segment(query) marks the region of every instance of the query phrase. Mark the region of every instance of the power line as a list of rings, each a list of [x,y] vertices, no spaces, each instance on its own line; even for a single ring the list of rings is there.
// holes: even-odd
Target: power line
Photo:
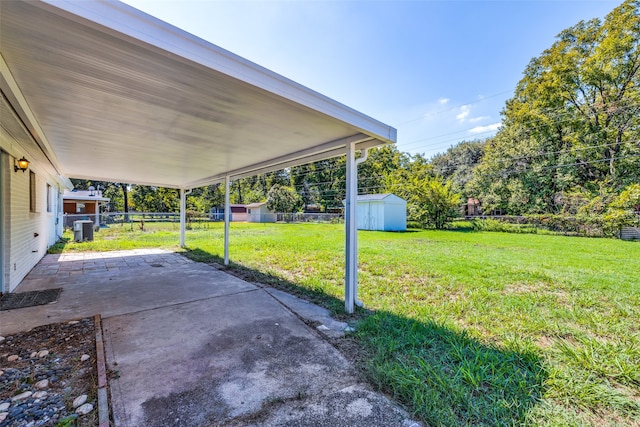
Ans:
[[[419,117],[412,119],[393,125],[394,127],[398,127],[406,124],[418,121],[423,119],[427,116],[433,116],[456,110],[464,106],[471,105],[502,95],[506,93],[512,92],[512,90],[507,90],[498,93],[483,97],[480,99],[460,104],[450,108],[432,113],[428,113],[424,114]]]
[[[577,111],[556,110],[546,111],[545,110],[543,118],[553,120],[553,123],[545,124],[539,124],[535,126],[526,126],[526,122],[523,126],[527,127],[529,131],[534,131],[545,127],[574,122],[576,119]],[[445,136],[468,132],[476,128],[476,126],[458,131],[440,135],[420,139],[401,144],[404,149],[416,143],[433,140]],[[440,141],[429,144],[421,145],[415,148],[412,148],[412,151],[418,150],[429,147],[436,148],[448,142],[461,140],[458,138],[454,138],[443,141]],[[616,112],[635,109],[640,110],[640,103],[632,103],[622,106],[618,106],[615,111]],[[496,132],[492,130],[490,131],[484,132],[472,135],[469,137],[471,138]],[[578,115],[582,120],[587,120],[583,115]],[[540,121],[535,119],[530,119],[529,122]],[[561,117],[566,116],[561,120],[557,120]],[[597,113],[603,113],[602,111]],[[553,115],[556,117],[551,117]]]

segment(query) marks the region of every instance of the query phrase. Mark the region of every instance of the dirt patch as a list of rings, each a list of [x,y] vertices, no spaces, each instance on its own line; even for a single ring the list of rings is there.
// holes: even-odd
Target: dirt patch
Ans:
[[[0,342],[0,410],[0,427],[20,427],[29,425],[52,426],[62,425],[66,426],[87,427],[98,425],[97,400],[97,375],[95,343],[96,332],[93,318],[41,326],[28,331],[5,336]],[[79,415],[74,407],[74,400],[86,394],[86,403],[93,408],[86,415]]]

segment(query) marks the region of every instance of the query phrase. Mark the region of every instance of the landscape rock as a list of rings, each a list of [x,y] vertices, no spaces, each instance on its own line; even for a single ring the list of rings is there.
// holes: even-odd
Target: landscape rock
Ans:
[[[33,393],[31,391],[27,391],[12,397],[11,400],[14,401],[22,400],[27,398],[31,397]]]
[[[5,339],[5,337],[1,336],[0,337],[0,342],[3,342]]]
[[[19,356],[17,355],[11,355],[9,356],[8,356],[7,360],[8,362],[12,362],[18,360],[19,358]]]
[[[90,356],[87,354],[83,354],[81,357],[81,362],[82,362],[86,361],[90,359]]]
[[[43,379],[34,384],[35,387],[39,389],[45,389],[49,387],[49,380],[47,379]]]
[[[73,407],[76,408],[82,406],[87,400],[87,395],[79,395],[73,402]]]
[[[85,415],[89,413],[93,410],[93,405],[90,403],[85,403],[76,409],[76,413],[80,414],[81,415]]]
[[[95,327],[91,317],[70,325],[66,322],[34,328],[31,332],[21,332],[11,336],[0,342],[0,415],[0,427],[52,427],[60,424],[61,419],[75,420],[81,417],[72,406],[73,397],[83,394],[89,394],[96,371],[94,364],[85,362],[79,366],[78,361],[83,354],[89,355],[89,360],[93,359],[92,352],[95,347]],[[87,419],[81,423],[63,424],[89,427],[93,420]],[[16,356],[10,365],[5,363],[12,354]],[[94,412],[97,412],[94,401]]]

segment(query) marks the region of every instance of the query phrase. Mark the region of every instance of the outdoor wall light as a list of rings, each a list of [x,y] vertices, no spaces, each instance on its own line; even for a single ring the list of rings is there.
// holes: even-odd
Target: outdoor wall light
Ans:
[[[24,173],[27,169],[30,163],[24,156],[21,159],[17,160],[17,164],[14,165],[14,172],[16,172],[20,170]]]

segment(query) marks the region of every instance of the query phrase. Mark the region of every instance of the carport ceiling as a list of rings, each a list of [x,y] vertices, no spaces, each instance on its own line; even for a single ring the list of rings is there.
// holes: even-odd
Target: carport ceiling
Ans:
[[[185,188],[218,182],[226,175],[238,177],[342,154],[348,141],[358,141],[358,148],[396,142],[395,129],[127,5],[117,2],[50,1],[46,2],[0,1],[0,41],[2,73],[2,90],[60,174],[70,177],[87,178]]]

